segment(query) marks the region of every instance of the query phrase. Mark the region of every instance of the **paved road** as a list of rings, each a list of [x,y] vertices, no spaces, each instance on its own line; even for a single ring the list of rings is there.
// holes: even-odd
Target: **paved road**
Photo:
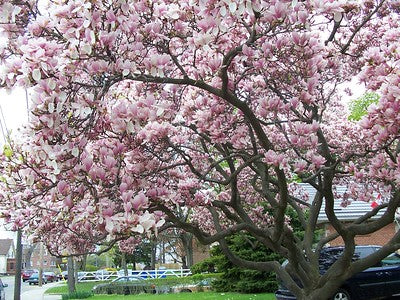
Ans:
[[[51,283],[47,284],[42,287],[39,287],[34,285],[30,285],[27,283],[21,282],[21,300],[57,300],[62,298],[58,295],[44,295],[45,290],[52,286],[59,284],[57,283]],[[14,276],[7,276],[5,277],[1,277],[3,283],[7,283],[8,287],[5,288],[6,300],[14,300]]]

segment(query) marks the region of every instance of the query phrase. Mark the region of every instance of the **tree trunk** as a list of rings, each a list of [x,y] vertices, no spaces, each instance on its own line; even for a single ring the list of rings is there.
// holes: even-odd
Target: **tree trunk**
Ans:
[[[164,264],[166,263],[166,259],[165,248],[165,241],[162,241],[161,246],[162,247],[161,252],[161,263]]]
[[[79,260],[75,260],[76,264],[75,268],[77,272],[78,271],[85,271],[86,269],[87,254],[86,254],[82,256],[81,256]]]
[[[155,269],[156,262],[156,258],[157,244],[155,240],[154,240],[150,243],[152,243],[151,248],[152,248],[151,251],[151,269]]]
[[[68,267],[67,266],[68,276],[68,291],[70,294],[76,292],[75,278],[74,269],[74,264],[73,257],[69,256],[67,261]]]
[[[16,258],[16,271],[14,281],[14,300],[20,300],[21,288],[21,279],[22,259],[22,244],[21,242],[22,238],[22,234],[21,229],[18,229],[17,234]]]
[[[187,260],[185,255],[183,255],[182,257],[181,255],[182,265],[182,269],[187,269],[188,268],[187,264]]]
[[[134,256],[132,264],[132,269],[135,270],[136,270],[136,257]]]
[[[128,276],[128,272],[126,260],[126,256],[125,252],[122,252],[121,255],[121,266],[124,271],[124,275],[127,276]]]
[[[73,262],[74,268],[73,266],[74,273],[74,277],[75,287],[78,282],[78,274],[77,261],[76,257],[73,257]]]
[[[188,268],[191,268],[189,267],[193,266],[193,259],[194,261],[193,254],[193,235],[191,234],[189,234],[189,238],[188,238],[186,251],[187,263]]]
[[[38,285],[41,287],[43,284],[43,266],[44,254],[44,250],[43,243],[40,243],[40,265],[39,272]]]
[[[33,267],[31,262],[31,258],[35,248],[37,244],[33,244],[26,247],[26,251],[23,252],[24,257],[24,261],[25,265],[21,268],[29,269]]]
[[[184,266],[186,266],[183,268],[190,268],[193,264],[193,235],[190,233],[184,233],[180,236],[184,249],[185,255],[186,256],[182,257]]]

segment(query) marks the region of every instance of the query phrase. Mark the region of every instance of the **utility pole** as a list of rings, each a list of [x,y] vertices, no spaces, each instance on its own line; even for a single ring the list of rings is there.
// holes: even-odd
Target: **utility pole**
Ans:
[[[40,242],[40,265],[39,272],[38,285],[41,287],[43,284],[43,269],[44,253],[44,249],[43,244],[44,243]]]

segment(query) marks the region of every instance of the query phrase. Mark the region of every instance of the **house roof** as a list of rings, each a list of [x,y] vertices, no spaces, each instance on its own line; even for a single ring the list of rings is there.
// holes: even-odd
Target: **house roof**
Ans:
[[[0,239],[0,255],[7,255],[13,242],[13,240],[11,239]]]
[[[342,206],[342,199],[335,199],[334,204],[334,212],[336,216],[339,220],[346,221],[353,221],[364,215],[372,210],[371,203],[363,201],[359,201],[352,199],[350,203],[346,207]],[[311,185],[307,184],[300,184],[300,185],[308,195],[308,202],[311,203],[315,197],[316,191]],[[329,221],[325,212],[325,200],[322,205],[318,219],[318,223],[325,223]],[[344,194],[347,188],[346,186],[335,186],[337,194]],[[382,209],[371,219],[376,219],[381,217],[384,213],[386,209]]]

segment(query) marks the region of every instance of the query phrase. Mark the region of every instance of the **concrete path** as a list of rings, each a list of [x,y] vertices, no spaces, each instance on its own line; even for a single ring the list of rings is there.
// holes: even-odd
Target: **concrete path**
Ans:
[[[28,291],[26,291],[21,294],[21,300],[61,300],[61,295],[53,295],[45,294],[46,290],[54,285],[57,285],[57,283],[51,283],[45,285],[41,287],[36,286],[32,287],[33,288]]]

